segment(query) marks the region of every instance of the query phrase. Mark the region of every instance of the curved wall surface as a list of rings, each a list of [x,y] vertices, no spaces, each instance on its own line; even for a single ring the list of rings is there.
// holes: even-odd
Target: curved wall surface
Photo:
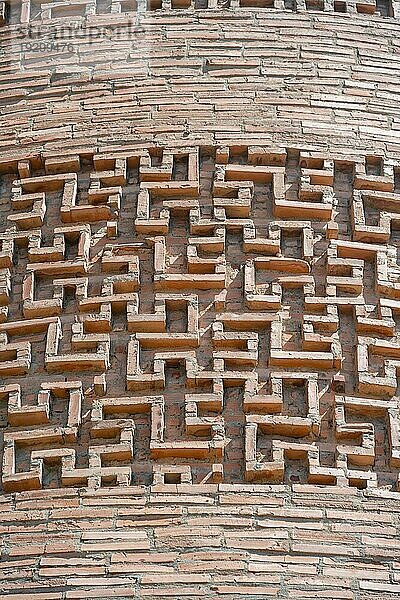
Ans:
[[[395,153],[399,142],[398,101],[399,69],[398,20],[358,14],[306,11],[297,12],[242,7],[235,10],[157,10],[140,13],[92,15],[85,18],[32,20],[28,38],[29,25],[11,25],[1,30],[4,47],[1,147],[10,152],[75,148],[101,149],[116,145],[148,142],[173,143],[190,140],[206,145],[239,141],[329,149],[334,146],[351,154],[356,150]]]
[[[0,598],[40,600],[98,598],[177,598],[398,599],[400,590],[400,422],[398,380],[400,365],[400,248],[399,4],[393,1],[283,3],[255,0],[216,2],[83,0],[51,2],[19,0],[0,3],[0,407],[1,521]]]

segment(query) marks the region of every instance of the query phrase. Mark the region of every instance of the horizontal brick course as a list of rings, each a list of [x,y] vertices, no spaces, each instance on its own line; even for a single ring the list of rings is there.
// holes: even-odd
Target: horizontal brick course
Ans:
[[[162,497],[168,493],[160,494],[160,510],[165,514],[172,510],[179,524],[175,531],[183,542],[172,549],[166,549],[157,534],[159,526],[138,519],[134,527],[126,526],[122,529],[111,524],[104,527],[93,511],[93,522],[100,525],[92,532],[82,532],[77,512],[69,522],[69,536],[78,540],[75,549],[63,555],[54,540],[45,556],[37,535],[9,533],[3,537],[3,554],[0,578],[9,591],[7,597],[55,598],[116,597],[174,597],[200,594],[207,599],[218,593],[223,596],[310,598],[310,588],[314,597],[345,598],[359,600],[361,591],[370,593],[370,598],[381,598],[380,594],[395,593],[399,584],[399,563],[395,559],[396,555],[375,557],[373,563],[365,559],[365,551],[373,538],[356,534],[350,530],[344,537],[330,528],[349,515],[363,523],[369,518],[372,527],[379,525],[381,516],[379,500],[374,511],[365,507],[367,501],[362,491],[358,491],[343,511],[331,509],[329,493],[321,494],[321,501],[327,505],[317,511],[323,529],[331,532],[315,538],[315,543],[301,543],[296,540],[296,531],[315,517],[316,509],[304,507],[302,516],[292,504],[287,488],[270,496],[283,501],[282,514],[291,515],[292,519],[282,521],[282,515],[267,514],[262,517],[269,527],[261,528],[256,514],[263,508],[252,505],[246,529],[237,520],[237,507],[224,508],[220,503],[227,491],[216,492],[213,485],[206,495],[216,508],[227,512],[217,525],[226,540],[248,540],[249,544],[264,540],[273,547],[254,548],[229,549],[229,543],[213,547],[215,524],[205,524],[210,510],[207,505],[195,508],[198,515],[204,514],[204,525],[195,532],[186,511],[182,513],[178,494],[176,507],[162,504]],[[90,498],[93,504],[100,501],[102,493],[74,490],[73,498],[81,507],[84,500]],[[112,547],[127,539],[151,541],[147,550],[133,547],[116,550]],[[386,542],[393,548],[398,537],[389,531],[386,537],[380,536],[382,547]],[[24,500],[17,495],[9,498],[17,512]],[[273,546],[281,538],[286,538],[288,546],[277,551]],[[51,509],[51,500],[44,491],[35,493],[43,502],[47,500]],[[40,523],[47,526],[50,511],[41,513]],[[108,496],[111,503],[119,500],[119,494],[110,490]],[[143,513],[153,511],[146,495]],[[392,515],[393,526],[399,531],[399,516]],[[12,517],[15,512],[3,516],[3,522]],[[272,531],[278,532],[278,539],[271,538]],[[19,547],[22,554],[14,554],[12,550]],[[23,579],[26,592],[19,586]],[[172,527],[170,539],[176,538]],[[185,540],[192,540],[188,549]],[[54,586],[60,586],[60,591],[54,591]]]
[[[118,41],[118,53],[110,58],[110,45],[104,41],[86,47],[84,52],[72,52],[66,68],[61,70],[37,53],[26,54],[27,71],[4,76],[1,83],[3,103],[0,112],[3,116],[0,148],[17,153],[22,148],[53,150],[89,146],[106,149],[113,135],[130,143],[145,139],[168,143],[186,130],[191,143],[224,143],[237,140],[271,143],[283,135],[289,145],[301,144],[324,148],[328,132],[331,147],[346,145],[349,151],[382,148],[390,154],[398,150],[399,140],[396,107],[398,92],[397,21],[376,16],[322,12],[296,13],[265,9],[247,11],[243,8],[228,13],[208,11],[171,11],[167,17],[164,11],[154,11],[143,21],[144,39],[148,39],[149,53],[131,50],[129,42]],[[86,18],[93,28],[112,24],[117,15],[95,15]],[[19,69],[21,57],[19,44],[11,45],[6,58]],[[7,32],[17,25],[0,29],[0,35],[7,39]],[[51,113],[45,106],[51,97]]]

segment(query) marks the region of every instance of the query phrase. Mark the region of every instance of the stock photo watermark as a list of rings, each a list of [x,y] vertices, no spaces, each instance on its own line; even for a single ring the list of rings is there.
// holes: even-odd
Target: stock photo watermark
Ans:
[[[18,0],[11,0],[5,4],[0,2],[0,6],[5,6],[4,22],[14,25],[13,34],[7,43],[3,45],[2,54],[7,53],[7,45],[10,52],[21,54],[19,60],[23,60],[32,53],[37,53],[43,55],[54,53],[76,53],[86,46],[95,44],[99,45],[103,42],[124,43],[136,45],[144,42],[146,35],[145,29],[141,26],[142,16],[146,15],[146,1],[132,2],[132,11],[122,12],[120,2],[116,3],[111,0],[107,12],[97,15],[91,2],[76,4],[60,2],[59,6],[55,2],[34,4]],[[117,3],[120,9],[117,13],[115,9]]]
[[[17,28],[18,36],[17,41],[22,52],[39,52],[43,53],[52,51],[73,52],[77,42],[85,42],[89,44],[97,43],[107,40],[114,40],[112,41],[135,39],[145,33],[144,29],[132,21],[127,21],[124,25],[88,26],[81,24],[65,25],[67,24],[38,24],[30,23],[25,26],[21,25]]]

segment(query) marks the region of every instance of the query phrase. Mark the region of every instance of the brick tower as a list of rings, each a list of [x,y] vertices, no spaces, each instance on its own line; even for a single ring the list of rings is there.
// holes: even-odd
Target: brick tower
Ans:
[[[166,599],[398,600],[400,593],[400,424],[398,382],[400,367],[400,2],[385,0],[11,0],[0,3],[0,328],[1,600]]]

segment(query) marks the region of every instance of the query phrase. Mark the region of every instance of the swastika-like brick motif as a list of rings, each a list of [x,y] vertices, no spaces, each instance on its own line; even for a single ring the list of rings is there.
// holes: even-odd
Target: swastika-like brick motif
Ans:
[[[377,156],[360,156],[354,160],[302,150],[236,145],[223,147],[138,148],[105,154],[67,156],[29,156],[25,160],[0,162],[1,178],[0,275],[0,405],[2,485],[5,492],[69,486],[121,486],[172,483],[306,483],[400,490],[400,423],[398,385],[400,366],[400,233],[400,163]]]

